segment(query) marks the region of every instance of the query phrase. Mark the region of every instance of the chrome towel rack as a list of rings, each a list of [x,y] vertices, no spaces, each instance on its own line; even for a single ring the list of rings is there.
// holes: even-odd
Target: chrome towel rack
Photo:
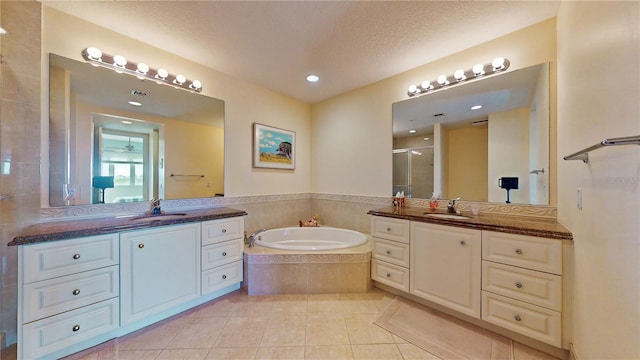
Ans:
[[[564,160],[581,160],[585,163],[589,162],[588,152],[607,146],[628,145],[640,145],[640,135],[635,136],[623,137],[616,138],[606,139],[601,141],[601,142],[589,147],[570,155],[563,157]]]
[[[198,177],[203,178],[206,176],[204,175],[196,174],[190,175],[192,174],[172,174],[174,173],[170,174],[170,177]]]

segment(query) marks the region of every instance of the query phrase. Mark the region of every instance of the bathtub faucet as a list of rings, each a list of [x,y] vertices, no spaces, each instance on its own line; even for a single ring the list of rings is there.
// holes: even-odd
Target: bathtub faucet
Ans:
[[[263,229],[258,230],[247,236],[246,232],[245,231],[244,239],[244,243],[250,247],[254,247],[254,244],[256,236],[260,233],[267,231],[267,229],[265,228],[261,228]]]

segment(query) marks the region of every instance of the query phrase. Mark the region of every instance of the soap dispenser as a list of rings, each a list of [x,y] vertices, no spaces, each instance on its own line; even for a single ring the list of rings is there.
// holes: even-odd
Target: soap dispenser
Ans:
[[[432,196],[429,202],[430,210],[432,211],[436,211],[438,207],[438,197],[434,191],[432,194]]]

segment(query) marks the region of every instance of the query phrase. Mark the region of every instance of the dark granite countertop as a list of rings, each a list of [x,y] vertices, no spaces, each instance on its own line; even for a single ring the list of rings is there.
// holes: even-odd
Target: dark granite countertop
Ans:
[[[206,221],[248,215],[243,211],[224,207],[216,208],[182,211],[165,212],[165,216],[154,216],[144,217],[135,215],[61,221],[40,223],[32,225],[27,228],[10,242],[7,246],[30,244],[72,238],[112,233],[185,223]]]
[[[458,219],[438,218],[430,217],[424,214],[434,213],[427,208],[415,207],[407,207],[401,208],[389,207],[379,209],[371,210],[367,213],[373,215],[387,217],[452,226],[517,234],[558,239],[573,240],[572,233],[555,220],[523,216],[496,214],[480,214],[475,216],[470,213],[464,212],[460,214],[469,218],[467,219]],[[442,211],[435,211],[435,213],[445,213]]]

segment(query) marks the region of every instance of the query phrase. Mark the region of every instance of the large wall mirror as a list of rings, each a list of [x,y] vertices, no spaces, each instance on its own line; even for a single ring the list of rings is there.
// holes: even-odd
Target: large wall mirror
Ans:
[[[546,63],[468,82],[393,104],[393,185],[392,194],[402,191],[408,196],[416,198],[429,198],[435,193],[446,199],[459,197],[464,200],[486,202],[549,205],[549,65]]]
[[[153,198],[170,199],[201,198],[224,195],[223,173],[224,149],[224,101],[145,80],[56,55],[50,53],[50,130],[50,171],[49,206],[58,206],[147,201]]]

